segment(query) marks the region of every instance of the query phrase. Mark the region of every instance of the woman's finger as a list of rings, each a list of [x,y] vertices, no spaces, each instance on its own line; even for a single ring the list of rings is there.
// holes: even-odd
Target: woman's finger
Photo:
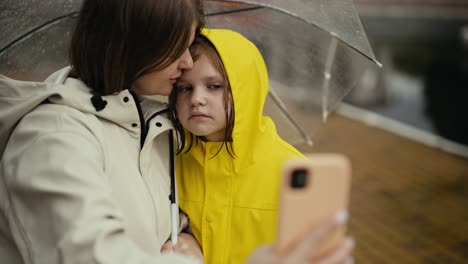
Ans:
[[[166,241],[161,248],[161,253],[172,253],[174,249],[173,245],[171,241]]]
[[[203,260],[203,254],[199,245],[195,238],[190,234],[182,233],[179,236],[178,242],[174,245],[171,244],[173,252],[191,256],[201,261]]]
[[[307,259],[314,255],[331,235],[347,222],[348,216],[347,211],[339,211],[334,217],[315,227],[311,230],[295,248],[289,256],[294,260]]]
[[[353,259],[351,254],[354,248],[355,242],[354,244],[354,239],[348,237],[341,243],[337,249],[336,249],[330,254],[319,259],[316,263],[319,264],[345,264],[352,263]]]

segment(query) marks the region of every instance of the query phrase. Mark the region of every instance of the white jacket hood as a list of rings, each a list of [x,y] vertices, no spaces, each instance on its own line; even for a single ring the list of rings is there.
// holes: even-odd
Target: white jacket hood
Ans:
[[[138,117],[137,108],[124,103],[125,97],[131,98],[133,96],[129,90],[124,90],[117,95],[103,96],[93,95],[91,90],[81,81],[77,79],[68,77],[72,67],[66,67],[56,72],[50,76],[43,82],[31,82],[14,80],[0,74],[0,153],[2,156],[10,135],[17,123],[26,114],[46,100],[52,103],[69,106],[85,113],[89,113],[119,125],[129,130],[134,130],[131,125],[134,121],[136,115]],[[165,108],[162,102],[160,108]],[[119,107],[114,107],[117,103]]]

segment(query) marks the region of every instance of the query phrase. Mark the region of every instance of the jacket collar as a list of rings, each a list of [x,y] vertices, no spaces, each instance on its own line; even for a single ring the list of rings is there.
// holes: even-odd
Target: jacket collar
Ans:
[[[54,83],[57,87],[57,95],[50,97],[49,102],[56,104],[69,106],[82,112],[91,114],[131,130],[135,127],[134,123],[139,125],[139,115],[135,100],[129,90],[124,90],[116,94],[104,96],[94,95],[89,87],[78,79],[69,77],[71,67],[67,67],[56,72],[46,79],[45,83]]]

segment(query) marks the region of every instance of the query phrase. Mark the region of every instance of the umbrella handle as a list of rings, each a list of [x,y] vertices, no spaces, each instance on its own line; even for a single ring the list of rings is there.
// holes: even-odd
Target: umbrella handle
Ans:
[[[169,197],[171,204],[171,241],[174,246],[178,242],[179,221],[179,209],[177,193],[177,187],[175,171],[175,162],[174,139],[174,131],[170,129],[169,134],[169,156],[170,162],[169,166],[170,172],[169,170],[170,182],[171,186],[170,187],[170,191],[171,193]]]
[[[174,246],[176,244],[178,240],[179,222],[179,207],[177,203],[172,203],[171,206],[171,241]]]

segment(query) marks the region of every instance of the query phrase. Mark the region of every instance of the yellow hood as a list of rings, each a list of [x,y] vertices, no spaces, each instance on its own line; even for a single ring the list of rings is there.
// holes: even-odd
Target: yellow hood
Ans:
[[[261,54],[254,44],[239,33],[230,30],[220,29],[203,29],[202,34],[207,37],[216,48],[223,62],[228,77],[232,92],[235,112],[235,123],[232,136],[235,154],[240,161],[236,163],[236,170],[246,166],[251,162],[254,154],[252,148],[264,133],[276,134],[276,130],[274,124],[271,119],[262,115],[265,101],[268,94],[269,87],[267,69],[265,63]]]

